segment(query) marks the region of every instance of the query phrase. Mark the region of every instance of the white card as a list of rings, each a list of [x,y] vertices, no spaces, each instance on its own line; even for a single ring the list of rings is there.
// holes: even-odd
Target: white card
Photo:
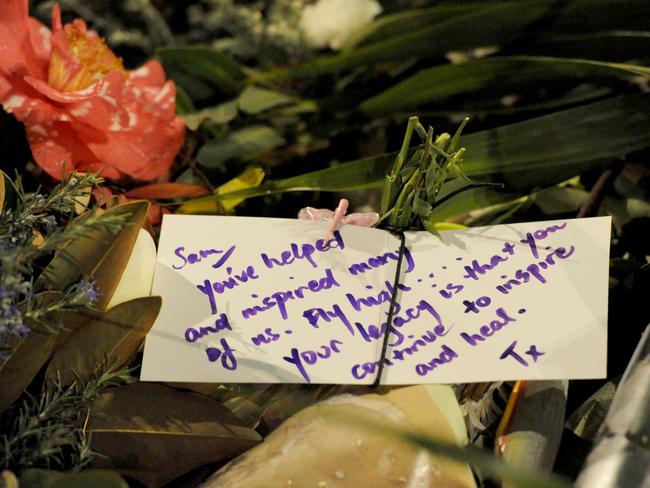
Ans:
[[[152,294],[163,296],[161,312],[146,339],[141,380],[149,381],[372,384],[377,376],[400,245],[399,238],[386,231],[345,225],[327,242],[325,223],[263,218],[165,215],[163,222]],[[606,372],[607,308],[610,217],[601,217],[492,226],[440,232],[440,238],[425,232],[407,232],[395,315],[383,363],[382,384],[450,383],[524,379],[603,378]]]

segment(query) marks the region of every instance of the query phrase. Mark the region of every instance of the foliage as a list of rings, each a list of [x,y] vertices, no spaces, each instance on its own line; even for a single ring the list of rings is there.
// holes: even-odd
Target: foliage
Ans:
[[[92,452],[85,427],[81,427],[90,407],[104,389],[112,386],[135,381],[128,369],[112,370],[104,366],[101,370],[86,381],[79,379],[68,386],[64,388],[59,381],[44,384],[41,391],[37,396],[27,395],[17,407],[17,412],[0,438],[0,464],[3,468],[18,473],[30,468],[77,470],[84,468],[91,462]]]
[[[177,86],[177,112],[184,117],[188,136],[167,180],[146,184],[131,177],[104,181],[92,175],[72,175],[54,188],[46,176],[30,170],[23,129],[5,112],[0,120],[3,168],[18,168],[23,184],[3,174],[0,180],[0,349],[0,412],[18,444],[26,446],[55,432],[56,422],[28,430],[38,409],[57,404],[68,413],[43,418],[63,422],[61,442],[48,451],[14,449],[6,464],[39,487],[66,474],[26,470],[30,466],[68,470],[86,464],[95,448],[105,455],[92,461],[153,487],[183,478],[190,487],[210,474],[201,466],[217,464],[255,445],[266,433],[301,408],[346,389],[342,388],[253,385],[125,385],[103,391],[94,404],[99,414],[88,417],[88,437],[82,437],[68,400],[96,390],[97,365],[104,360],[137,367],[139,348],[161,305],[156,297],[142,298],[107,309],[141,227],[152,230],[148,201],[180,213],[233,214],[290,217],[303,205],[332,207],[342,192],[356,206],[381,210],[387,226],[432,228],[436,222],[477,225],[585,216],[598,212],[612,215],[614,227],[611,251],[609,381],[623,372],[641,330],[650,319],[644,307],[648,286],[648,154],[650,126],[648,3],[644,0],[501,0],[457,2],[383,0],[384,13],[358,32],[337,52],[307,48],[298,26],[303,0],[193,0],[189,2],[118,0],[92,8],[77,0],[60,0],[66,20],[83,16],[131,67],[157,56]],[[601,382],[571,382],[550,412],[539,411],[545,395],[558,394],[550,384],[531,402],[510,384],[476,387],[473,399],[458,387],[476,445],[492,446],[500,437],[518,439],[515,451],[503,456],[509,463],[547,463],[559,452],[554,470],[574,479],[602,422],[613,391],[590,398]],[[483,473],[528,482],[528,475],[482,451],[439,445],[432,439],[391,432],[435,452],[474,463]],[[101,184],[113,193],[103,213],[88,203],[89,187]],[[497,397],[508,394],[522,416],[506,430],[497,430],[500,416],[511,421],[511,411]],[[32,9],[48,24],[52,0],[32,2]],[[113,472],[107,486],[124,486]],[[563,481],[541,479],[555,487]],[[562,431],[565,407],[569,421]],[[410,144],[414,131],[421,142]]]
[[[4,189],[0,205],[0,241],[2,248],[0,255],[0,287],[2,299],[2,308],[0,320],[0,355],[5,356],[9,337],[24,338],[29,331],[24,319],[28,319],[52,332],[61,325],[56,316],[59,312],[76,310],[93,306],[98,299],[94,281],[82,278],[68,284],[60,290],[60,295],[50,295],[48,299],[34,300],[34,264],[38,259],[51,253],[62,245],[85,234],[91,227],[113,229],[121,223],[119,218],[91,214],[83,220],[76,220],[72,225],[66,225],[74,215],[76,206],[83,208],[82,202],[89,194],[91,187],[103,181],[94,174],[78,175],[72,173],[46,195],[39,193],[27,194],[18,179],[15,185],[3,172]]]

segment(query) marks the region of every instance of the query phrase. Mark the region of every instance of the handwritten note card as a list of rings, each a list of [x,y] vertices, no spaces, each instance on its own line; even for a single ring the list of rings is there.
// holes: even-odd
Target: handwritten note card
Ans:
[[[146,340],[141,379],[154,381],[331,383],[370,384],[377,372],[400,245],[399,239],[385,231],[346,225],[325,241],[325,223],[279,219],[168,215],[164,217],[152,294],[164,297],[160,314]],[[526,223],[441,232],[440,238],[425,232],[407,232],[397,306],[384,363],[383,384],[445,383],[524,379],[596,378],[606,376],[606,330],[610,217]]]

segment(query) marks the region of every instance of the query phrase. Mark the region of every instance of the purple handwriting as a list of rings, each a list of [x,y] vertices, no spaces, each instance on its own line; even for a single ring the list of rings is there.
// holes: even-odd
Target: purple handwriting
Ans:
[[[184,336],[186,341],[192,343],[209,334],[213,334],[227,329],[233,331],[225,313],[221,313],[219,317],[215,321],[213,326],[202,326],[197,329],[192,327],[186,328]]]
[[[504,308],[501,307],[496,310],[497,319],[490,321],[488,325],[481,326],[479,330],[479,334],[470,334],[466,332],[459,333],[460,335],[466,342],[472,346],[475,346],[493,335],[508,324],[517,321],[517,320],[507,314]],[[526,312],[521,308],[520,313]]]
[[[489,263],[480,264],[476,259],[471,262],[471,265],[465,265],[464,269],[466,273],[462,278],[477,280],[488,271],[493,269],[503,262],[507,261],[509,256],[514,255],[514,245],[508,242],[503,245],[502,251],[505,255],[496,254],[491,257]]]
[[[299,247],[296,243],[290,243],[290,250],[282,251],[279,258],[269,257],[265,252],[260,255],[264,264],[267,268],[271,269],[275,266],[285,266],[295,261],[304,259],[310,263],[314,268],[319,267],[311,256],[317,251],[322,252],[326,252],[334,248],[342,250],[346,247],[341,234],[335,230],[333,239],[327,241],[323,239],[316,240],[315,246],[306,242]]]
[[[175,255],[183,261],[181,265],[172,264],[172,268],[178,270],[183,269],[188,264],[192,265],[201,262],[209,256],[215,254],[222,254],[217,261],[212,264],[212,267],[216,269],[221,267],[225,263],[235,250],[237,246],[233,245],[229,249],[225,251],[213,249],[209,249],[201,250],[197,253],[191,253],[186,256],[183,254],[185,250],[184,246],[177,247],[174,252]]]
[[[392,342],[389,342],[389,346],[394,347],[401,345],[404,341],[404,335],[400,330],[403,326],[420,317],[423,312],[427,312],[430,316],[434,318],[437,324],[433,328],[435,332],[438,336],[446,336],[445,327],[439,314],[426,300],[420,300],[416,307],[410,308],[406,308],[402,313],[401,306],[396,303],[396,312],[391,333],[394,338]],[[363,339],[367,342],[371,342],[376,341],[383,337],[387,329],[387,322],[383,322],[379,326],[372,324],[365,326],[359,322],[355,322],[355,326]]]
[[[392,284],[387,279],[385,282],[385,289],[375,296],[371,296],[356,298],[352,293],[346,293],[346,297],[353,308],[357,311],[361,311],[364,307],[368,308],[380,305],[384,303],[390,303],[394,289]],[[402,284],[397,285],[398,290],[410,292],[412,288]]]
[[[512,243],[506,242],[502,249],[502,254],[496,254],[491,257],[488,263],[479,263],[478,260],[473,260],[470,265],[464,265],[465,274],[463,278],[475,280],[479,280],[482,275],[495,268],[500,264],[507,261],[509,256],[514,256],[515,248]],[[549,234],[565,228],[567,224],[563,223],[558,225],[553,225],[527,233],[525,239],[520,240],[521,243],[529,246],[531,252],[535,259],[539,259],[537,247],[537,241],[545,239]]]
[[[273,332],[273,329],[269,327],[266,327],[263,333],[260,333],[253,337],[251,337],[251,343],[256,346],[264,345],[273,342],[277,341],[281,336],[280,334]]]
[[[346,328],[352,336],[356,336],[357,332],[367,342],[371,342],[379,340],[385,333],[387,329],[387,322],[382,322],[379,326],[374,324],[364,325],[359,322],[352,324],[338,304],[335,304],[330,311],[320,308],[314,308],[303,311],[303,315],[314,328],[319,328],[319,322],[322,321],[329,323],[334,319],[338,319]],[[401,345],[404,340],[404,334],[398,330],[413,320],[418,319],[423,312],[427,312],[438,323],[433,328],[438,335],[446,335],[445,329],[439,314],[432,305],[423,299],[419,301],[415,307],[410,307],[403,310],[399,302],[395,304],[395,311],[392,334],[395,338],[389,344],[392,348]]]
[[[425,363],[420,363],[415,366],[415,372],[420,376],[424,376],[433,371],[442,365],[447,364],[453,361],[453,359],[457,358],[458,354],[447,345],[443,345],[441,353],[436,357],[432,358],[429,362]]]
[[[327,310],[320,308],[313,308],[305,310],[302,315],[306,318],[311,326],[315,328],[319,328],[318,323],[321,319],[328,323],[333,319],[339,319],[351,334],[354,335],[354,329],[347,317],[338,304],[334,304],[331,310]]]
[[[461,292],[464,288],[464,286],[462,285],[455,284],[451,283],[447,283],[446,288],[445,290],[440,290],[439,293],[443,298],[449,299],[453,297],[455,295]]]
[[[442,325],[438,325],[432,330],[428,329],[409,345],[401,349],[393,349],[390,351],[391,357],[384,359],[384,365],[391,367],[397,361],[403,361],[407,359],[432,343],[436,341],[438,337],[442,337],[448,333]],[[378,360],[373,362],[359,363],[354,365],[351,370],[351,373],[354,378],[360,380],[371,374],[374,374],[380,364]]]
[[[514,277],[501,284],[496,286],[496,290],[503,294],[509,294],[513,287],[527,283],[533,279],[538,281],[544,285],[547,281],[541,271],[557,264],[553,258],[556,257],[562,260],[566,259],[572,255],[575,251],[575,247],[571,246],[569,250],[563,247],[559,247],[549,253],[544,260],[537,263],[533,263],[529,265],[524,269],[520,269],[516,270]]]
[[[290,351],[290,356],[283,356],[284,360],[294,365],[308,383],[312,382],[305,366],[306,365],[312,366],[322,359],[328,359],[334,353],[340,353],[339,347],[343,344],[341,341],[335,339],[331,339],[328,345],[322,345],[319,351],[306,350],[301,352],[296,348],[292,348]]]
[[[482,296],[474,301],[468,300],[464,300],[463,303],[465,306],[464,314],[465,313],[473,312],[478,314],[480,312],[480,308],[486,307],[492,303],[491,298],[487,296]]]
[[[528,362],[514,349],[517,345],[517,341],[513,341],[500,356],[499,359],[503,360],[508,357],[511,357],[520,364],[525,367],[529,366]],[[534,362],[537,362],[538,358],[544,355],[546,353],[538,351],[536,345],[531,345],[529,349],[524,353],[531,357]]]
[[[559,230],[565,229],[567,224],[566,222],[559,225],[554,225],[541,229],[535,231],[531,233],[530,232],[526,234],[526,238],[519,241],[523,244],[528,244],[532,254],[534,258],[539,259],[536,241],[545,239],[549,233],[553,233]]]
[[[382,255],[370,258],[366,261],[360,263],[352,264],[347,270],[353,275],[357,275],[385,265],[391,260],[396,261],[399,259],[399,251],[394,252],[388,252]],[[405,273],[409,273],[415,268],[415,262],[407,246],[404,251],[404,257],[407,265]]]
[[[234,355],[235,350],[230,347],[226,339],[221,337],[220,342],[221,348],[217,347],[209,347],[205,350],[208,361],[215,362],[221,359],[221,364],[226,370],[237,370],[237,361]]]
[[[315,293],[332,288],[334,286],[339,287],[340,285],[333,276],[332,270],[328,268],[325,272],[324,278],[311,280],[305,285],[292,290],[276,292],[262,299],[262,304],[246,308],[241,311],[242,316],[245,320],[258,314],[258,313],[277,308],[281,316],[285,321],[288,317],[286,303],[291,300],[303,299],[305,291],[309,291]]]
[[[195,285],[199,290],[208,297],[210,303],[212,315],[217,313],[217,307],[215,293],[220,294],[224,293],[225,291],[239,286],[251,280],[259,279],[259,277],[256,273],[254,267],[249,265],[239,274],[233,274],[233,271],[231,267],[227,267],[226,271],[229,276],[226,280],[210,282],[212,281],[205,279],[203,284]]]

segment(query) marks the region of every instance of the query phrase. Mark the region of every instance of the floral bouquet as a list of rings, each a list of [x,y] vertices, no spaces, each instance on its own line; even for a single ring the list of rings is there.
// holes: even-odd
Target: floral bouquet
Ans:
[[[643,305],[648,291],[648,163],[650,108],[646,1],[606,2],[599,0],[449,3],[423,0],[192,0],[188,2],[129,0],[84,4],[75,0],[0,0],[0,453],[0,487],[100,486],[109,487],[424,486],[596,486],[618,486],[625,476],[641,485],[646,471],[620,469],[647,458],[647,401],[647,333],[634,351],[649,318]],[[611,215],[614,229],[611,245],[608,381],[542,381],[376,388],[329,385],[139,383],[143,341],[159,313],[162,298],[150,295],[162,215],[181,214],[274,216],[326,221],[324,233],[345,225],[437,231],[528,220]]]

